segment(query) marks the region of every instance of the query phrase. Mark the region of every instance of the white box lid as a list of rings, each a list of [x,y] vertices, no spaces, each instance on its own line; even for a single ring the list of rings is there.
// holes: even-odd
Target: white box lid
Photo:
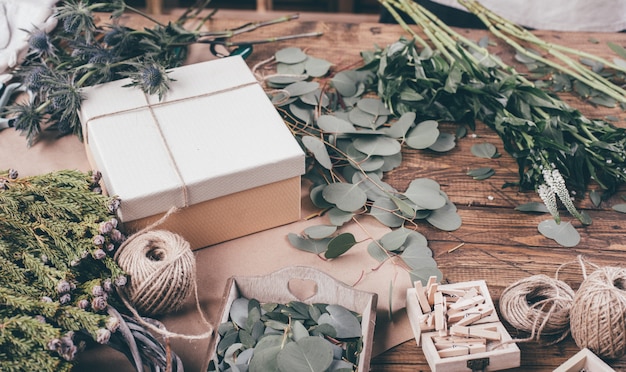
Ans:
[[[139,88],[122,86],[131,83],[128,78],[84,89],[81,119],[86,128],[85,140],[91,151],[95,167],[102,172],[105,185],[109,194],[119,196],[122,201],[119,217],[124,221],[130,221],[164,212],[173,206],[180,208],[237,192],[298,176],[304,173],[304,153],[248,67],[240,56],[199,63],[172,69],[169,75],[173,80],[166,96],[159,102],[158,97],[145,95]]]

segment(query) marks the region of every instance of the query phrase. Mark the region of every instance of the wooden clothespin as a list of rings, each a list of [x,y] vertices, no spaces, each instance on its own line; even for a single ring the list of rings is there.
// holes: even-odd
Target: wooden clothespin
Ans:
[[[460,336],[482,338],[489,340],[500,340],[501,336],[495,327],[491,330],[488,328],[479,328],[463,326],[453,325],[450,329],[450,334]]]
[[[457,344],[450,347],[444,349],[438,350],[438,353],[441,358],[464,355],[473,354],[486,351],[486,345],[479,343],[470,343],[466,344]]]
[[[421,282],[422,281],[416,281],[414,284],[416,291],[416,295],[418,302],[419,303],[423,313],[425,314],[431,312],[431,307],[428,301],[428,299],[426,295],[426,291],[423,286]]]

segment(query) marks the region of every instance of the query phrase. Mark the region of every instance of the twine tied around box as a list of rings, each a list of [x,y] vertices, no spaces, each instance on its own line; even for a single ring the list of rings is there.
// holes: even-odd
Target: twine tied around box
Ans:
[[[118,288],[118,293],[122,301],[138,322],[150,330],[166,337],[180,338],[189,340],[204,339],[210,337],[213,332],[213,328],[206,318],[200,306],[196,281],[196,271],[195,258],[187,241],[179,235],[165,230],[154,230],[154,228],[164,222],[172,213],[176,212],[177,208],[171,208],[161,219],[130,236],[118,249],[115,255],[115,259],[119,265],[130,277],[129,283],[123,288]],[[197,335],[186,335],[168,331],[157,327],[143,320],[140,311],[144,315],[152,315],[163,314],[180,309],[186,299],[193,292],[196,308],[204,324],[209,328],[207,332]]]

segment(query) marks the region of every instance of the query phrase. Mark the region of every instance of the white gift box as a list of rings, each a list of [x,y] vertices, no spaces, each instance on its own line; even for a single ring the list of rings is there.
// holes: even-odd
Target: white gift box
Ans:
[[[160,228],[180,233],[196,249],[295,221],[300,218],[300,176],[304,173],[305,161],[304,153],[248,67],[241,57],[236,56],[175,68],[170,71],[170,89],[161,101],[156,95],[147,95],[137,87],[125,87],[131,80],[124,79],[87,88],[82,91],[84,99],[80,113],[88,156],[93,167],[102,172],[104,186],[108,194],[120,196],[119,218],[130,233],[157,220],[173,207],[181,210],[169,216]]]

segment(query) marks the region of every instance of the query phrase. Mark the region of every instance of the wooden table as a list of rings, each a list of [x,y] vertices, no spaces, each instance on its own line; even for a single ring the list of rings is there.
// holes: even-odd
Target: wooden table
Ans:
[[[532,201],[541,201],[535,193],[522,193],[513,188],[502,188],[503,183],[517,181],[517,166],[511,157],[505,153],[497,136],[483,125],[478,125],[475,138],[462,139],[451,153],[440,155],[422,151],[404,150],[402,165],[386,175],[386,181],[399,190],[404,190],[415,177],[430,177],[438,182],[456,205],[463,220],[462,227],[455,232],[443,232],[425,225],[418,228],[428,239],[436,260],[444,275],[444,281],[453,283],[481,279],[486,280],[492,296],[497,303],[502,291],[517,280],[537,274],[543,274],[553,277],[560,264],[575,261],[579,254],[599,266],[621,265],[626,257],[625,215],[610,210],[611,205],[624,201],[617,196],[595,209],[587,199],[579,207],[585,209],[593,219],[593,225],[578,229],[583,239],[576,248],[564,248],[545,238],[537,230],[537,224],[547,216],[523,214],[514,210],[515,206]],[[373,49],[374,45],[385,46],[406,34],[397,26],[369,23],[328,22],[311,20],[292,22],[257,31],[240,39],[318,31],[325,32],[323,37],[255,46],[254,52],[248,60],[251,66],[272,56],[275,51],[286,46],[297,46],[306,49],[308,54],[329,60],[335,64],[334,71],[356,66],[360,62],[359,51]],[[569,336],[565,341],[552,346],[536,342],[520,343],[522,366],[518,371],[551,371],[580,350]],[[371,370],[376,371],[407,371],[430,370],[423,354],[412,339],[372,359]],[[598,55],[614,58],[605,42],[611,41],[624,45],[626,41],[626,34],[605,34],[536,32],[547,41],[573,46]],[[497,171],[495,176],[483,181],[473,180],[465,174],[468,169],[483,166],[484,162],[471,155],[470,146],[478,141],[486,141],[496,144],[503,156],[489,164]],[[618,116],[622,119],[617,125],[626,126],[623,113],[619,110],[604,109],[586,104],[571,96],[563,95],[564,99],[590,117]],[[575,289],[581,283],[582,275],[579,266],[573,264],[564,268],[559,275]],[[513,51],[501,42],[492,50],[506,61],[513,63]],[[241,20],[221,18],[219,14],[210,26],[215,29],[236,26]],[[488,33],[478,30],[460,30],[470,38],[476,40]],[[617,370],[626,369],[626,357],[609,363]],[[524,336],[508,326],[513,337]],[[463,246],[452,252],[448,251],[462,242]],[[450,131],[454,131],[454,125],[443,126]]]
[[[600,266],[622,264],[626,255],[626,241],[624,215],[611,210],[611,205],[624,201],[617,196],[595,209],[587,199],[580,204],[594,220],[592,225],[578,230],[583,238],[576,248],[564,248],[545,238],[537,230],[537,226],[546,216],[524,214],[513,209],[516,205],[540,199],[533,193],[522,193],[513,188],[502,188],[503,183],[517,181],[517,165],[504,150],[498,137],[483,125],[478,125],[475,139],[472,135],[458,141],[458,147],[450,153],[440,155],[422,151],[404,150],[404,161],[400,167],[387,174],[385,180],[397,189],[404,190],[413,178],[428,177],[437,181],[456,205],[463,220],[462,227],[455,232],[444,232],[421,224],[418,230],[427,237],[445,281],[451,283],[482,279],[486,280],[493,299],[497,302],[503,290],[517,280],[537,274],[553,276],[560,264],[574,261],[581,253],[588,260]],[[319,31],[324,33],[322,37],[286,41],[255,46],[254,52],[247,60],[251,66],[272,56],[276,50],[289,46],[305,48],[308,54],[334,62],[333,71],[352,68],[360,64],[360,52],[389,44],[406,34],[398,26],[369,23],[332,22],[311,19],[304,16],[300,20],[260,29],[249,35],[238,36],[236,40],[257,39],[274,36]],[[579,351],[571,337],[556,345],[549,346],[535,342],[520,343],[522,366],[518,371],[551,371]],[[411,371],[430,370],[423,354],[412,339],[374,358],[371,369],[375,371]],[[537,32],[539,36],[549,41],[574,46],[602,56],[613,56],[605,42],[626,43],[626,34],[596,34]],[[487,141],[497,145],[502,157],[491,161],[490,165],[497,171],[495,176],[483,181],[474,180],[465,174],[468,169],[485,165],[484,160],[471,155],[470,146],[478,141]],[[218,13],[208,26],[214,30],[235,27],[250,19],[271,19],[273,13]],[[621,117],[620,126],[624,126],[625,115],[618,110],[601,109],[582,103],[570,96],[563,97],[591,117],[600,117],[610,114]],[[560,278],[568,281],[575,287],[580,284],[582,277],[579,267],[573,264],[562,270]],[[513,63],[512,52],[501,42],[492,50],[506,61]],[[190,63],[205,58],[207,46],[194,46],[190,52]],[[487,32],[474,30],[460,30],[470,38],[477,40]],[[626,369],[626,358],[609,363],[616,369]],[[454,124],[443,124],[443,130],[454,131]],[[508,327],[513,337],[525,336]],[[142,23],[133,19],[134,27]],[[590,42],[592,38],[601,42]],[[460,248],[450,251],[462,243]],[[161,15],[165,19],[171,15]]]

